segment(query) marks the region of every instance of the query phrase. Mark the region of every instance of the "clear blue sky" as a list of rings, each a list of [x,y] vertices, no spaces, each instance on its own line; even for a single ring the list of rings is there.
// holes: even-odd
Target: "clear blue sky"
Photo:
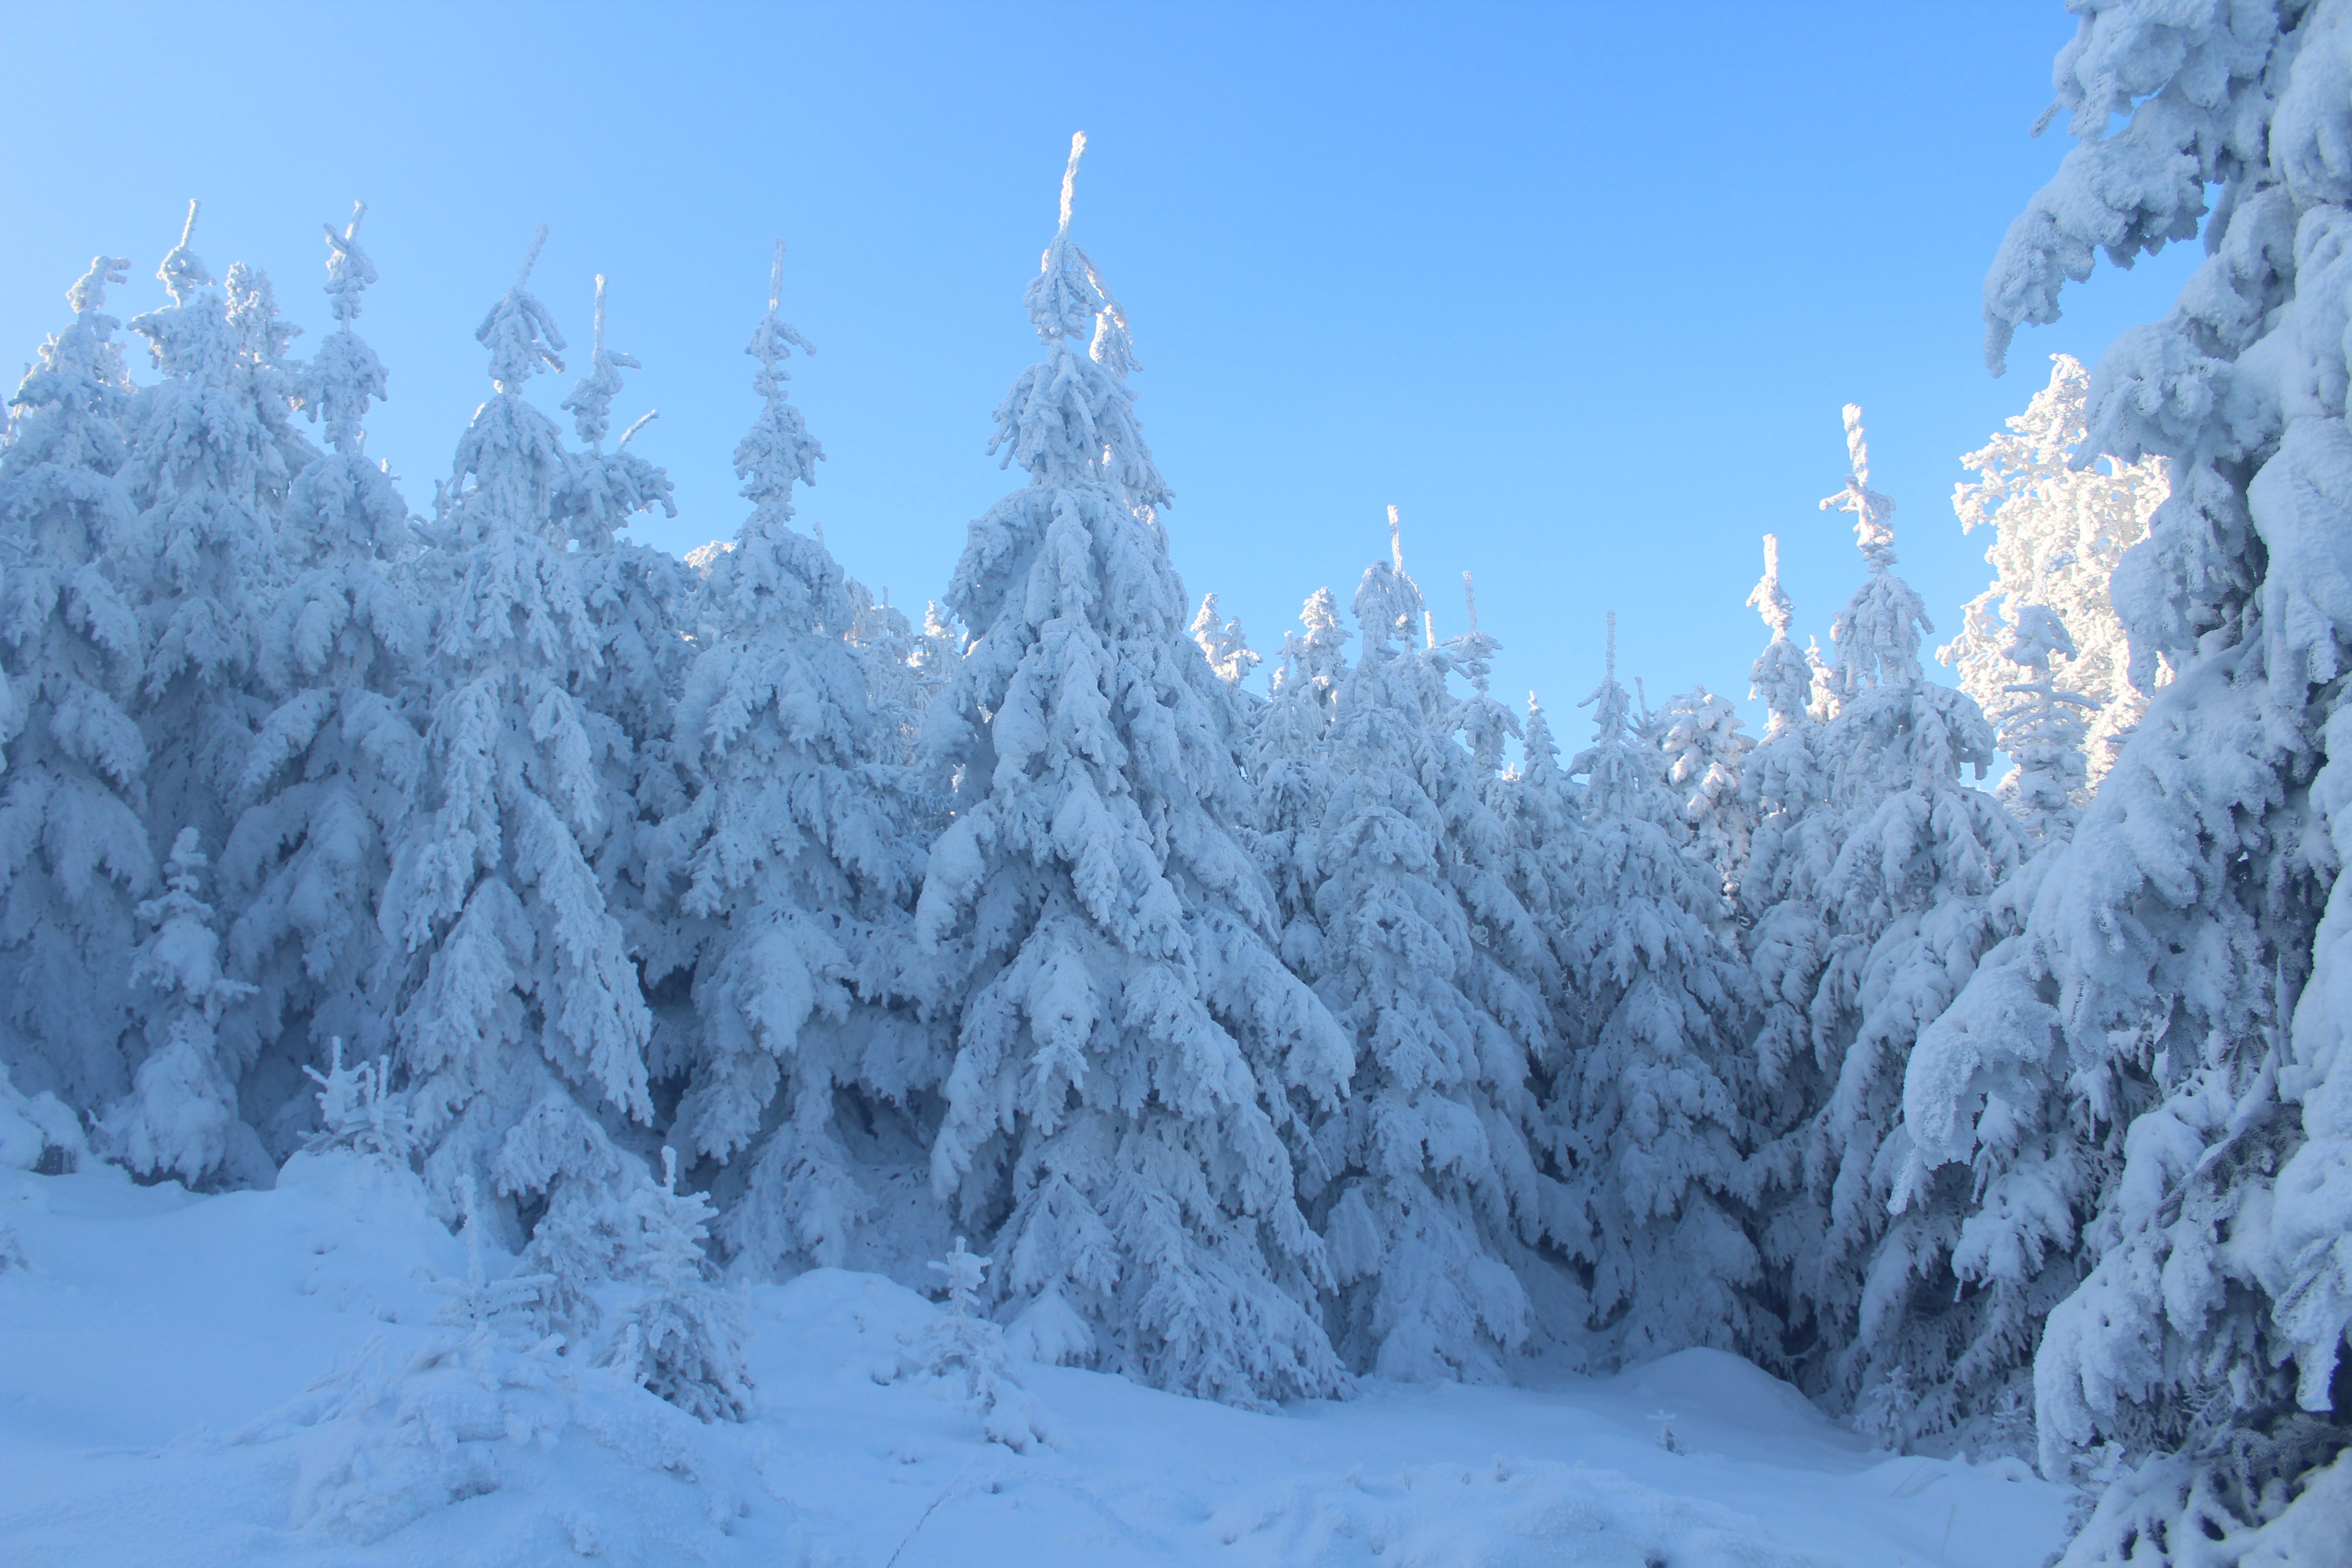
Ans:
[[[595,271],[611,277],[613,342],[644,360],[615,415],[662,410],[635,448],[670,469],[682,515],[640,534],[680,552],[740,524],[729,453],[755,410],[743,344],[763,305],[771,237],[788,238],[787,313],[820,348],[793,384],[829,458],[805,507],[851,571],[914,607],[943,588],[970,521],[1011,483],[983,454],[992,409],[1034,348],[1019,297],[1049,231],[1069,132],[1091,134],[1076,230],[1134,320],[1143,425],[1178,500],[1165,519],[1189,590],[1215,589],[1269,657],[1310,589],[1340,593],[1385,546],[1384,503],[1403,508],[1409,563],[1436,600],[1441,634],[1460,629],[1459,573],[1478,574],[1482,623],[1504,641],[1496,690],[1515,701],[1532,685],[1560,715],[1597,681],[1605,610],[1622,613],[1622,667],[1657,697],[1700,681],[1740,698],[1763,630],[1744,605],[1766,531],[1780,532],[1801,632],[1825,633],[1861,571],[1843,521],[1814,507],[1843,482],[1840,404],[1864,404],[1904,563],[1948,636],[1989,573],[1948,510],[1957,461],[2028,399],[2057,349],[2092,359],[2120,327],[2161,314],[2196,256],[2190,246],[2074,291],[2064,322],[2021,337],[2003,382],[1982,369],[1978,284],[2004,227],[2067,145],[2027,136],[2072,21],[2057,0],[1648,5],[54,5],[0,0],[0,352],[24,358],[65,316],[61,292],[99,248],[135,258],[120,316],[162,302],[152,274],[192,195],[205,202],[196,248],[218,272],[239,258],[267,268],[310,345],[325,331],[320,226],[362,196],[380,281],[360,324],[392,373],[371,437],[421,513],[487,384],[471,330],[509,279],[536,222],[552,230],[534,283],[582,349]],[[534,384],[551,410],[571,377]]]

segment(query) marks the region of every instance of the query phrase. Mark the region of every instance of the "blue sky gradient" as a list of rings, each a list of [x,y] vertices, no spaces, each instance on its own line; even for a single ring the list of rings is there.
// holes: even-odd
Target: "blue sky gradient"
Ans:
[[[829,459],[803,508],[850,570],[912,609],[944,587],[970,521],[1012,482],[983,453],[992,407],[1034,350],[1019,296],[1047,237],[1069,132],[1091,135],[1076,229],[1134,321],[1143,425],[1178,500],[1165,518],[1187,588],[1216,590],[1270,659],[1306,594],[1328,584],[1345,605],[1396,503],[1443,634],[1461,629],[1460,572],[1477,573],[1482,624],[1503,640],[1496,693],[1541,692],[1566,744],[1586,733],[1566,712],[1599,679],[1605,610],[1622,615],[1621,668],[1658,699],[1699,681],[1740,699],[1763,629],[1744,605],[1766,531],[1779,531],[1800,630],[1822,637],[1862,572],[1843,519],[1815,508],[1843,479],[1840,404],[1863,403],[1904,564],[1947,636],[1990,573],[1949,511],[1958,462],[2038,388],[2051,351],[2095,357],[2119,328],[2162,314],[2198,254],[2189,246],[2075,291],[2065,321],[2022,336],[2002,382],[1983,370],[1978,285],[2007,223],[2064,152],[2063,133],[2028,137],[2072,21],[2057,0],[1673,5],[143,5],[0,2],[0,349],[22,359],[66,318],[62,292],[99,248],[134,258],[111,309],[125,319],[163,300],[152,274],[192,195],[205,202],[195,248],[218,272],[240,258],[268,268],[307,349],[327,331],[320,225],[369,202],[363,237],[383,276],[359,324],[392,373],[370,439],[421,514],[487,382],[472,331],[542,220],[552,232],[534,280],[584,360],[594,272],[611,277],[612,342],[643,360],[614,416],[662,411],[634,448],[670,469],[682,514],[638,531],[675,551],[733,532],[743,516],[728,456],[755,411],[743,345],[764,303],[771,237],[789,241],[785,312],[820,348],[793,385]],[[551,411],[571,377],[533,384]]]

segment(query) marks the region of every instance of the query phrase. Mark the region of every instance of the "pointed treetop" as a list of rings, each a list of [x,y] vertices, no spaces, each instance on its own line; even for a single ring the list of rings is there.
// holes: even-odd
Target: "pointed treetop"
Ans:
[[[1596,705],[1595,720],[1597,739],[1607,740],[1622,735],[1630,721],[1630,700],[1615,675],[1617,635],[1617,616],[1614,610],[1608,612],[1603,682],[1578,706]]]
[[[1076,179],[1087,144],[1087,138],[1083,130],[1073,133],[1071,147],[1060,192],[1059,215],[1059,232],[1066,236],[1072,219]]]
[[[192,197],[180,240],[163,260],[157,274],[176,305],[185,306],[198,289],[210,285],[215,281],[205,265],[191,249],[193,232],[200,209],[200,203]]]
[[[1392,638],[1409,641],[1415,619],[1429,625],[1425,602],[1416,582],[1403,571],[1399,511],[1393,504],[1387,509],[1391,540],[1391,561],[1373,563],[1363,574],[1352,606],[1364,632],[1368,649],[1385,647]]]
[[[752,384],[763,403],[756,422],[734,450],[734,470],[744,482],[740,493],[754,502],[753,524],[788,524],[794,512],[791,490],[795,484],[814,484],[814,464],[824,457],[821,446],[810,437],[801,413],[789,400],[787,359],[794,350],[813,355],[814,346],[781,316],[781,298],[785,244],[780,237],[773,242],[769,304],[744,352],[760,363]]]
[[[1763,535],[1765,572],[1745,603],[1755,609],[1776,638],[1785,637],[1793,617],[1793,605],[1780,583],[1779,545],[1777,535]]]
[[[1056,233],[1041,258],[1040,275],[1030,282],[1024,293],[1024,303],[1042,341],[1050,345],[1067,338],[1084,335],[1096,321],[1104,299],[1092,263],[1069,237],[1076,179],[1087,142],[1083,132],[1074,134],[1061,189],[1060,214]]]
[[[1522,746],[1523,770],[1532,773],[1538,767],[1551,767],[1557,765],[1558,747],[1549,731],[1547,716],[1536,693],[1529,690]]]
[[[791,378],[784,363],[794,349],[812,356],[815,350],[797,330],[782,321],[780,315],[785,243],[780,237],[773,243],[768,309],[744,352],[760,362],[762,369],[755,377],[754,387],[763,397],[782,396],[782,384]]]
[[[1473,573],[1465,570],[1463,576],[1468,629],[1460,636],[1448,639],[1444,646],[1476,690],[1483,695],[1486,691],[1492,657],[1502,646],[1497,639],[1481,630],[1478,626]]]
[[[1843,410],[1851,471],[1843,489],[1821,501],[1822,510],[1835,510],[1854,513],[1856,541],[1873,574],[1887,572],[1895,563],[1892,531],[1886,521],[1895,510],[1895,501],[1869,487],[1868,451],[1860,405],[1849,404]]]
[[[606,344],[606,278],[601,274],[595,276],[592,356],[590,371],[561,406],[574,413],[579,437],[592,447],[598,447],[609,428],[611,404],[624,384],[620,370],[643,368],[633,356],[608,351]],[[642,419],[631,427],[630,435],[646,422]]]
[[[477,331],[477,340],[490,351],[490,375],[499,392],[512,395],[542,368],[561,372],[565,368],[559,353],[566,347],[565,340],[543,304],[527,290],[528,279],[547,237],[547,225],[539,225],[514,284],[488,314]]]
[[[361,294],[378,279],[371,260],[357,244],[356,236],[366,209],[363,202],[354,201],[352,217],[340,236],[331,224],[324,226],[330,251],[327,265],[331,313],[339,323],[347,323],[361,313]]]
[[[68,301],[78,316],[96,314],[103,308],[106,287],[110,284],[120,285],[127,280],[128,259],[100,255],[92,258],[89,270],[68,289]]]

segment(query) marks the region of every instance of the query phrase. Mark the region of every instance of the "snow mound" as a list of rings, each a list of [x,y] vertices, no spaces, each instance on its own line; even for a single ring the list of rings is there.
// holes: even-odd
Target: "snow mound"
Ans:
[[[1770,1542],[1761,1522],[1710,1503],[1653,1490],[1619,1473],[1554,1462],[1497,1460],[1484,1466],[1415,1465],[1381,1480],[1352,1471],[1339,1479],[1307,1478],[1244,1495],[1214,1511],[1209,1528],[1244,1561],[1302,1568],[1378,1563],[1384,1568],[1828,1568],[1833,1559],[1790,1553]]]

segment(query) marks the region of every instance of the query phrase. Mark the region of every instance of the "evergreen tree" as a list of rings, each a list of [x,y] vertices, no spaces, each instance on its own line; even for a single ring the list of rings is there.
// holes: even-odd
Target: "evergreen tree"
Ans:
[[[134,1171],[174,1175],[193,1183],[226,1167],[247,1180],[267,1179],[270,1167],[237,1111],[234,1084],[222,1070],[217,1036],[224,1010],[253,989],[225,975],[220,962],[220,939],[214,907],[201,899],[203,874],[208,864],[192,827],[177,836],[166,862],[163,894],[139,906],[139,918],[152,929],[133,954],[129,976],[141,999],[149,1051],[138,1068],[133,1092],[109,1110],[101,1128],[107,1142]]]
[[[257,1060],[242,1093],[274,1156],[290,1153],[310,1117],[305,1074],[336,1038],[373,1058],[391,1046],[386,957],[375,919],[394,842],[405,823],[423,756],[415,708],[427,626],[409,590],[405,563],[414,553],[406,508],[384,466],[364,458],[365,415],[386,386],[383,367],[352,326],[376,271],[356,237],[364,206],[340,233],[328,226],[327,291],[337,323],[299,380],[306,412],[323,424],[331,449],[294,476],[278,537],[278,554],[291,573],[260,626],[256,661],[262,689],[276,704],[261,723],[233,797],[241,806],[223,856],[223,879],[238,911],[228,936],[231,968],[258,988],[237,1024],[256,1036]]]
[[[1615,678],[1615,617],[1612,614],[1605,679],[1587,702],[1595,707],[1595,740],[1570,766],[1587,780],[1568,867],[1569,924],[1563,934],[1571,1028],[1550,1109],[1570,1155],[1570,1192],[1582,1214],[1592,1275],[1589,1326],[1602,1334],[1612,1358],[1640,1359],[1697,1344],[1728,1348],[1762,1340],[1769,1326],[1748,1301],[1761,1270],[1737,1201],[1744,1144],[1733,1041],[1748,1006],[1743,973],[1713,867],[1693,848],[1660,752],[1637,734],[1627,694]]]
[[[593,640],[594,658],[572,682],[571,690],[601,736],[606,823],[593,852],[609,911],[622,923],[630,953],[643,959],[656,941],[647,866],[658,824],[683,807],[686,797],[670,749],[675,704],[690,658],[697,578],[692,569],[667,552],[616,537],[636,516],[657,508],[675,517],[672,486],[665,471],[627,449],[631,438],[657,415],[650,411],[630,426],[610,454],[604,449],[613,402],[624,386],[623,370],[640,368],[637,360],[606,346],[606,279],[597,276],[590,367],[562,406],[573,413],[581,447],[566,455],[567,478],[555,506],[561,526],[574,548],[566,560]]]
[[[955,955],[971,974],[933,1164],[934,1182],[994,1231],[1001,1271],[990,1285],[1033,1348],[1089,1337],[1100,1363],[1180,1391],[1241,1401],[1333,1392],[1343,1378],[1313,1310],[1328,1268],[1294,1195],[1291,1145],[1309,1108],[1331,1103],[1349,1076],[1347,1038],[1275,954],[1271,890],[1227,826],[1244,812],[1239,709],[1187,635],[1184,603],[1157,514],[1170,499],[1133,417],[1128,325],[1067,227],[1080,137],[1064,186],[1062,221],[1025,299],[1045,352],[1000,405],[994,446],[1031,477],[974,524],[946,602],[972,633],[953,686],[931,721],[941,761],[958,777],[954,821],[933,847],[918,912],[923,940]]]
[[[1549,1236],[1559,1216],[1556,1193],[1537,1173],[1527,1138],[1534,1115],[1527,1072],[1541,1043],[1541,1001],[1507,980],[1474,939],[1466,894],[1501,891],[1472,881],[1492,868],[1463,857],[1464,839],[1489,847],[1500,834],[1478,795],[1471,759],[1454,740],[1454,707],[1444,686],[1448,657],[1413,646],[1426,605],[1403,566],[1391,508],[1392,560],[1368,568],[1354,602],[1365,651],[1339,690],[1330,733],[1330,787],[1317,845],[1320,879],[1312,897],[1323,950],[1315,986],[1356,1039],[1357,1068],[1349,1101],[1321,1122],[1316,1146],[1324,1178],[1313,1206],[1340,1287],[1331,1312],[1337,1344],[1354,1365],[1387,1377],[1495,1379],[1530,1328],[1527,1293],[1510,1265],[1528,1244]],[[1533,927],[1514,900],[1502,922]]]
[[[2047,1316],[2032,1370],[2042,1462],[2050,1473],[2109,1477],[2069,1564],[2281,1561],[2296,1531],[2339,1519],[2346,1473],[2344,1335],[2352,1316],[2352,1124],[2341,858],[2352,846],[2337,757],[2352,742],[2341,699],[2352,592],[2342,552],[2347,367],[2340,321],[2352,196],[2332,151],[2351,79],[2339,6],[2257,6],[2183,13],[2134,0],[2084,16],[2057,70],[2059,101],[2082,142],[2012,227],[1985,286],[1995,368],[2016,325],[2055,319],[2063,279],[2087,276],[2098,244],[2120,261],[2203,227],[2208,256],[2165,321],[2120,336],[2093,378],[2086,445],[2129,465],[2151,454],[2168,460],[2172,491],[2116,573],[2113,601],[2137,651],[2174,664],[2065,848],[2039,857],[2023,933],[1988,963],[1914,1058],[1906,1111],[1922,1165],[1949,1161],[1977,1194],[1957,1271],[1990,1289],[2028,1289],[2053,1255],[2088,1274]]]
[[[1964,784],[1960,769],[1990,763],[1994,739],[1971,699],[1925,680],[1917,655],[1927,618],[1917,595],[1894,572],[1892,500],[1872,489],[1859,408],[1848,405],[1844,414],[1852,469],[1845,487],[1822,505],[1851,513],[1869,574],[1833,625],[1835,713],[1811,738],[1821,795],[1757,859],[1769,906],[1754,930],[1759,973],[1774,1004],[1759,1054],[1768,1094],[1778,1085],[1780,1141],[1762,1163],[1774,1188],[1766,1225],[1767,1257],[1785,1269],[1790,1315],[1809,1341],[1800,1365],[1804,1382],[1841,1406],[1896,1374],[1922,1391],[1918,1424],[1931,1431],[1957,1418],[1958,1395],[1948,1373],[1959,1350],[1936,1304],[1949,1294],[1943,1272],[1952,1210],[1910,1193],[1889,1217],[1909,1140],[1901,1121],[1902,1077],[1914,1040],[1965,983],[1981,953],[2006,932],[1994,889],[2021,858],[2016,826],[1989,795]]]
[[[2016,678],[2006,655],[2022,626],[2021,605],[2039,605],[2059,616],[2077,647],[2068,668],[2068,685],[2095,705],[2086,740],[2086,778],[2077,795],[2106,775],[2116,748],[2147,707],[2143,690],[2165,677],[2153,656],[2136,665],[2109,588],[2125,553],[2147,535],[2149,518],[2168,494],[2167,460],[2158,456],[2122,465],[2085,447],[2090,375],[2073,356],[2055,354],[2049,382],[1988,446],[1960,459],[1979,479],[1956,487],[1953,505],[1965,531],[1989,526],[1994,536],[1986,554],[1997,579],[1965,607],[1962,632],[1937,656],[1958,673],[1960,686],[1999,727],[2029,699],[2009,689]]]
[[[920,1135],[908,1121],[917,1096],[935,1089],[941,1068],[936,1042],[914,1015],[929,996],[924,964],[911,944],[911,903],[921,871],[917,795],[898,759],[898,720],[876,711],[849,633],[855,616],[843,573],[822,544],[793,528],[792,485],[805,481],[818,451],[788,398],[782,356],[806,342],[780,317],[781,244],[768,311],[751,342],[762,411],[735,457],[752,510],[732,545],[706,557],[703,604],[709,639],[688,673],[671,745],[690,796],[663,826],[655,881],[671,930],[646,967],[653,980],[676,972],[689,977],[695,1026],[666,1050],[659,1069],[683,1085],[668,1135],[677,1147],[728,1165],[720,1234],[736,1257],[764,1272],[795,1262],[841,1266],[879,1205],[866,1170],[875,1163],[877,1120],[887,1142],[919,1159]]]
[[[274,536],[294,474],[316,452],[292,429],[289,378],[282,356],[291,331],[278,320],[266,279],[239,265],[224,290],[189,247],[198,210],[193,202],[183,237],[158,269],[173,303],[134,319],[130,327],[147,339],[163,378],[137,395],[125,421],[131,453],[123,472],[138,515],[129,552],[150,647],[136,713],[151,751],[148,818],[151,840],[161,844],[192,825],[207,843],[223,840],[230,801],[266,709],[257,680],[260,635],[269,600],[282,581]]]
[[[137,901],[152,889],[155,866],[142,822],[148,745],[127,710],[146,664],[146,632],[117,572],[126,562],[133,513],[120,475],[128,455],[121,426],[131,389],[113,333],[119,323],[103,310],[106,287],[122,282],[123,260],[100,256],[68,294],[76,319],[48,341],[12,400],[0,463],[0,655],[14,726],[0,778],[0,1064],[28,1095],[52,1091],[84,1112],[104,1108],[131,1087],[129,967]]]
[[[173,303],[130,323],[148,340],[164,379],[136,395],[125,422],[130,451],[123,473],[139,512],[128,545],[150,651],[134,709],[150,753],[146,814],[151,842],[193,830],[198,842],[220,842],[228,831],[230,806],[268,709],[258,670],[262,626],[284,575],[274,537],[294,471],[316,452],[290,424],[294,382],[284,356],[294,330],[279,320],[267,278],[240,263],[219,286],[189,247],[198,210],[193,202],[181,240],[158,269]],[[237,1158],[238,1179],[266,1180],[271,1162],[240,1119],[236,1137],[182,1139],[173,1131],[192,1111],[177,1099],[188,1094],[236,1114],[239,1085],[260,1050],[250,1010],[228,1020],[213,1016],[203,1030],[173,1033],[173,1068],[135,1079],[131,1100],[108,1112],[106,1126],[136,1170],[176,1169],[190,1181],[209,1173],[187,1167],[191,1150]]]
[[[541,368],[561,369],[562,335],[526,283],[543,230],[517,280],[477,331],[489,353],[493,391],[459,442],[453,478],[440,489],[434,531],[449,554],[429,658],[430,707],[420,800],[396,842],[379,920],[401,963],[394,1029],[436,1198],[450,1205],[464,1182],[485,1175],[510,1200],[594,1204],[632,1173],[606,1125],[652,1117],[644,1053],[651,1020],[591,856],[613,826],[605,768],[625,742],[572,694],[599,665],[598,636],[570,567],[559,501],[571,471],[554,426],[520,395]],[[514,1236],[515,1209],[495,1205],[483,1220]]]

